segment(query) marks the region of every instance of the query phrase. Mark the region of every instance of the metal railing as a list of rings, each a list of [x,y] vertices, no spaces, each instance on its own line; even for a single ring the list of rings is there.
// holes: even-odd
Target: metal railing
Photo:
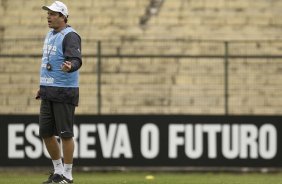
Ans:
[[[96,87],[96,114],[134,113],[139,113],[141,108],[141,113],[168,113],[209,114],[282,114],[279,92],[282,83],[279,79],[282,66],[280,50],[282,45],[282,41],[272,40],[227,41],[207,40],[107,40],[101,41],[97,40],[83,40],[83,47],[81,51],[86,50],[82,57],[92,60],[95,67],[93,74],[97,76]],[[42,40],[17,39],[13,40],[5,40],[0,49],[0,58],[40,58]],[[126,98],[135,92],[110,95],[102,91],[111,85],[117,87],[120,84],[109,84],[102,79],[111,80],[112,75],[118,75],[124,79],[122,86],[128,89],[130,84],[140,90],[142,86],[149,91],[142,94],[136,93],[136,98],[131,98],[131,100],[140,100],[140,103],[131,103],[126,99],[122,102],[107,104],[105,99]],[[165,71],[170,74],[169,82],[158,83],[159,78],[164,77]],[[161,90],[165,88],[169,92],[157,94],[155,91],[150,98],[151,90]],[[137,109],[128,111],[126,109],[126,104],[132,104],[129,106]],[[131,77],[138,77],[136,81],[128,82]],[[120,69],[108,69],[107,66],[113,66]],[[212,98],[214,102],[205,102]],[[34,48],[29,50],[17,48],[29,48]],[[137,73],[141,75],[144,79],[140,79]],[[160,99],[156,102],[151,102],[155,99]],[[154,67],[150,69],[148,63]],[[190,106],[196,110],[189,110]],[[151,110],[155,107],[160,110]],[[139,67],[145,68],[143,72]],[[208,82],[215,83],[214,85]],[[125,108],[125,110],[118,109]],[[133,66],[135,64],[139,66]]]

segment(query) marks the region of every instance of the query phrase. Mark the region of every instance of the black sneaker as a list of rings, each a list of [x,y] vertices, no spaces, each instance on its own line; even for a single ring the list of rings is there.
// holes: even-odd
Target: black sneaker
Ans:
[[[55,173],[51,172],[50,171],[49,176],[48,178],[46,182],[45,180],[42,184],[45,184],[52,183],[52,178],[54,174]]]
[[[43,182],[43,184],[47,184],[52,183],[50,184],[55,183],[62,183],[60,182],[64,181],[64,177],[62,175],[50,173],[50,175],[47,180],[48,181]]]
[[[73,183],[73,180],[68,179],[64,176],[63,175],[63,180],[58,183]]]

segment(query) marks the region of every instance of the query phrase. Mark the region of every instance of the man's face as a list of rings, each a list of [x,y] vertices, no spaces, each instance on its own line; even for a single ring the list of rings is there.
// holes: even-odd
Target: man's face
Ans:
[[[53,12],[55,11],[48,10],[47,16],[48,24],[49,28],[57,29],[63,26],[64,26],[64,18],[63,16],[59,16],[61,15],[57,12]]]

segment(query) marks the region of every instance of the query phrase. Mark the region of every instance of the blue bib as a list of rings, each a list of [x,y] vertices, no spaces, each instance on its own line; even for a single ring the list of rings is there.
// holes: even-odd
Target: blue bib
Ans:
[[[47,33],[44,43],[43,50],[43,54],[41,67],[40,80],[40,85],[45,86],[68,87],[78,87],[79,85],[79,74],[78,70],[74,72],[68,73],[69,72],[64,72],[61,70],[61,66],[66,59],[64,56],[63,51],[63,40],[65,36],[66,35],[70,32],[75,32],[74,28],[68,27],[59,32],[55,34],[53,30]],[[51,70],[48,70],[47,67],[48,65],[51,66]]]

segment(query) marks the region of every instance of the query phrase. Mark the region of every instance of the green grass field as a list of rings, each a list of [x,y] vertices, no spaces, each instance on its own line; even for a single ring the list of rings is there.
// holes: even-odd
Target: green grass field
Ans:
[[[86,173],[80,172],[74,174],[74,183],[81,184],[282,184],[282,173],[273,173],[269,174],[256,173],[240,174],[236,173],[232,174],[228,173],[189,173],[179,172],[181,173],[173,172],[155,172],[151,173],[141,172],[105,172],[107,173],[100,172]],[[49,176],[38,172],[34,173],[28,172],[21,172],[13,173],[11,171],[7,172],[0,172],[0,184],[39,184]],[[154,179],[149,180],[145,178],[148,175],[153,175]]]

